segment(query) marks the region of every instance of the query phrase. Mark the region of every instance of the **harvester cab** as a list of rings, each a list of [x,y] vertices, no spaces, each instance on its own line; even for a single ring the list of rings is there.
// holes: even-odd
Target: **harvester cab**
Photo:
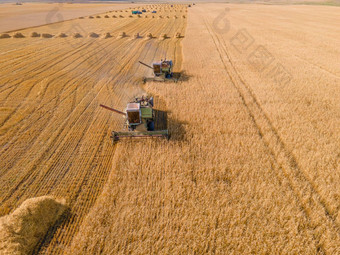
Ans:
[[[126,125],[128,129],[128,130],[132,131],[136,130],[141,131],[154,131],[154,121],[153,102],[153,98],[146,98],[142,97],[140,98],[136,98],[134,102],[131,102],[127,104],[126,113]]]
[[[162,61],[153,63],[153,67],[154,75],[156,76],[160,76],[164,75],[165,78],[170,79],[173,75],[172,71],[173,65],[173,64],[172,60],[160,60]]]
[[[167,59],[156,62],[155,62],[150,66],[140,61],[138,62],[141,64],[153,70],[154,77],[148,77],[150,78],[144,77],[143,79],[144,83],[149,80],[154,81],[173,81],[177,82],[178,80],[179,79],[174,77],[173,68],[173,61],[171,60],[165,60]]]
[[[165,120],[163,120],[155,118],[155,113],[153,109],[153,97],[143,97],[138,97],[133,101],[128,103],[125,112],[120,111],[101,104],[100,106],[104,108],[125,116],[126,121],[125,124],[125,128],[129,131],[112,131],[112,135],[113,143],[123,138],[141,138],[158,137],[162,137],[169,138],[168,129],[155,130],[155,122],[158,121],[158,123]],[[161,126],[166,126],[166,122],[165,125],[158,125]]]

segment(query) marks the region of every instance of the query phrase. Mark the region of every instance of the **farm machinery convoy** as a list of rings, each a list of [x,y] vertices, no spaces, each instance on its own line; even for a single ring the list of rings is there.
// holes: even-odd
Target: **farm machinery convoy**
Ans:
[[[144,138],[161,137],[169,139],[170,137],[167,127],[167,116],[165,112],[153,109],[154,103],[154,97],[142,96],[134,98],[134,101],[128,103],[125,112],[100,104],[101,107],[124,116],[125,120],[124,131],[112,131],[111,137],[114,143],[124,138]],[[172,60],[165,60],[167,59],[155,62],[151,66],[139,61],[139,63],[153,70],[154,76],[155,77],[143,78],[144,83],[147,81],[172,81],[177,82],[180,74],[174,75],[173,70],[173,64]]]

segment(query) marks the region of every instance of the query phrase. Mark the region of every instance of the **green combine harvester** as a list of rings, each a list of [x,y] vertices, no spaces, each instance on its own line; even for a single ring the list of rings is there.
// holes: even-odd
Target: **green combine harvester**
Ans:
[[[169,81],[176,82],[179,80],[180,74],[178,73],[174,73],[173,70],[173,61],[171,60],[166,60],[166,59],[158,62],[154,62],[151,66],[140,61],[138,62],[141,64],[153,70],[154,76],[152,77],[143,77],[143,82],[145,83],[148,81],[157,81],[164,82]]]
[[[119,114],[124,115],[126,119],[125,126],[126,131],[112,131],[112,137],[113,143],[118,141],[124,138],[144,138],[161,137],[169,139],[169,134],[167,128],[166,129],[167,123],[166,115],[164,112],[153,109],[153,99],[151,96],[150,98],[142,96],[143,97],[138,97],[133,101],[128,103],[127,107],[125,112],[120,111],[115,109],[101,104],[100,106],[104,108]]]

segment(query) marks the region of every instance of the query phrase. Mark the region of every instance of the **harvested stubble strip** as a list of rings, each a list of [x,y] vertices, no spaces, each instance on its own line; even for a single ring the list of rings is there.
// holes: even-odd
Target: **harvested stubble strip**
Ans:
[[[10,38],[11,36],[9,34],[5,33],[0,35],[0,39]]]
[[[14,38],[25,38],[25,37],[22,33],[18,32],[14,34],[13,37]]]
[[[50,227],[52,227],[63,214],[66,211],[67,207],[64,200],[58,200],[50,196],[42,196],[44,197],[32,198],[27,200],[18,208],[12,213],[0,218],[0,254],[14,254],[16,255],[31,254],[38,243],[46,234]]]

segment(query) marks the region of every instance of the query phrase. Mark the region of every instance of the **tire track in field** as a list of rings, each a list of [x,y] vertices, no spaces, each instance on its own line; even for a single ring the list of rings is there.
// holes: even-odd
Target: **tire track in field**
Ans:
[[[64,235],[66,234],[62,234],[62,239],[61,237],[61,233],[60,231],[55,234],[60,239],[64,240],[62,245],[67,245],[71,240],[77,228],[72,228],[74,229],[69,230],[66,236]],[[68,221],[65,227],[63,227],[69,229],[69,226],[79,226],[82,220],[82,217],[73,216],[70,221]],[[84,210],[86,213],[90,208],[94,202],[96,200],[93,200],[93,203],[89,204],[88,202],[87,207],[79,206],[74,206],[80,210],[79,208],[83,208],[81,212],[84,214]],[[85,185],[85,187],[88,187],[84,184],[88,182],[85,178],[85,182],[82,182],[80,186],[81,187]],[[131,54],[132,58],[136,58],[139,54],[133,53],[135,54]],[[118,81],[122,80],[120,76],[120,78],[118,78],[116,84],[120,87],[118,84],[121,83]],[[131,60],[133,59],[128,59],[127,64],[129,63],[133,63],[135,62]],[[57,253],[54,245],[52,245],[53,249],[53,253]],[[47,250],[42,253],[46,253],[45,252],[49,253],[50,249]],[[106,132],[103,138],[107,139]],[[95,181],[91,186],[96,185]],[[91,192],[91,189],[89,187],[88,192]],[[122,67],[126,69],[126,66]],[[123,89],[119,89],[120,92]],[[78,198],[74,200],[78,201]],[[99,192],[97,192],[98,196]]]
[[[112,42],[106,42],[106,43],[108,47],[111,43]],[[130,29],[128,30],[131,31],[135,28],[135,27],[135,26]],[[10,115],[6,118],[8,119],[12,116]],[[56,78],[59,79],[63,77],[61,76],[59,77]],[[45,87],[45,93],[46,91],[46,90],[48,86]],[[105,50],[104,49],[106,48],[101,47],[101,49]],[[86,59],[86,61],[91,57],[90,55],[90,57]],[[67,73],[63,73],[65,74],[63,76],[67,75]],[[66,65],[64,68],[67,67]],[[13,114],[16,112],[11,113]],[[89,44],[88,48],[90,46]],[[35,83],[38,84],[38,83],[39,82]],[[84,60],[83,62],[85,62]],[[138,27],[138,24],[137,25]]]
[[[244,81],[238,73],[228,54],[224,40],[214,33],[211,27],[205,17],[204,21],[207,29],[216,46],[217,51],[219,52],[220,58],[225,68],[227,74],[236,90],[238,91],[240,97],[252,120],[272,159],[276,169],[275,173],[279,179],[285,179],[289,181],[289,185],[305,214],[309,218],[310,228],[315,230],[317,234],[313,231],[315,239],[320,243],[320,247],[323,251],[328,250],[336,251],[335,245],[340,243],[340,230],[335,220],[336,216],[331,214],[325,203],[317,191],[314,185],[303,172],[293,154],[289,152],[281,138],[268,117],[260,105],[254,93],[249,86]],[[335,241],[333,245],[322,239]],[[327,224],[327,229],[322,225]],[[227,58],[226,62],[223,56]],[[324,238],[325,234],[328,238]]]
[[[127,39],[115,40],[114,44],[108,40],[103,41],[101,47],[111,48],[110,54],[117,56],[121,62],[119,69],[113,70],[110,66],[111,58],[100,52],[101,59],[93,63],[89,70],[94,74],[98,74],[93,81],[86,71],[81,72],[80,79],[84,90],[78,86],[76,78],[69,79],[59,91],[60,93],[52,94],[52,98],[43,99],[49,95],[48,86],[54,87],[59,80],[68,78],[59,69],[69,69],[70,65],[64,66],[63,62],[58,65],[50,80],[42,90],[42,97],[37,100],[39,104],[26,119],[20,123],[20,131],[15,135],[23,137],[17,139],[18,145],[17,152],[30,151],[23,155],[20,163],[16,163],[15,168],[7,169],[11,171],[28,165],[29,171],[22,171],[14,182],[19,185],[14,193],[9,192],[10,196],[3,205],[12,209],[25,199],[32,196],[47,194],[70,197],[72,216],[60,227],[56,226],[51,229],[49,233],[52,237],[47,236],[35,252],[44,253],[60,253],[64,250],[59,244],[68,245],[76,232],[85,215],[95,202],[103,187],[110,171],[114,148],[107,142],[111,113],[96,111],[98,107],[98,101],[105,103],[127,100],[132,96],[130,91],[124,90],[131,87],[139,87],[137,81],[131,71],[138,70],[139,66],[135,69],[137,58],[147,58],[151,55],[155,57],[155,52],[163,50],[159,45],[165,45],[167,50],[171,49],[172,39],[166,39],[163,43],[155,40],[147,41],[141,39],[131,40]],[[159,23],[152,19],[147,19],[137,23],[134,29],[140,29],[138,32],[150,30],[161,31],[173,31],[179,21],[165,19]],[[59,111],[59,116],[65,116],[61,124],[53,119],[53,114],[44,112],[44,108]],[[65,62],[72,62],[71,66],[76,68],[81,67],[80,60],[70,56]],[[29,141],[26,139],[34,139],[28,144],[20,145],[20,141]],[[40,126],[35,128],[36,120],[41,120]],[[46,138],[47,143],[39,147],[39,141],[45,141]],[[7,185],[12,187],[13,181],[9,179]],[[32,96],[31,92],[26,94],[26,98]],[[21,131],[27,131],[27,135],[23,136]],[[7,154],[15,159],[14,151],[13,154]],[[102,80],[101,76],[109,76]],[[26,164],[23,156],[27,156]],[[5,179],[0,177],[3,184]],[[91,55],[98,54],[94,51]],[[6,150],[10,151],[10,145]],[[67,110],[65,114],[60,113]]]
[[[70,113],[69,112],[69,116],[64,122],[65,124],[62,123],[58,129],[60,132],[64,130],[68,120],[69,120],[70,116],[72,116],[72,112],[73,112],[77,111],[77,107],[76,109],[72,109],[74,110]],[[28,178],[32,178],[35,176],[32,176],[31,171],[29,171],[27,177]],[[9,197],[14,191],[15,190],[17,190],[19,186],[17,186],[17,184],[15,189],[9,192]],[[102,63],[102,65],[101,66],[107,66],[107,64],[109,64],[110,59],[106,62]],[[26,179],[26,178],[22,178],[21,181],[27,180]],[[61,135],[59,132],[56,138],[60,136]],[[100,68],[100,65],[96,71],[95,69],[95,72],[99,72],[97,70]],[[55,144],[55,141],[52,141],[51,144]],[[18,185],[22,185],[23,183],[20,182]],[[36,161],[38,162],[42,161],[40,159]],[[88,94],[92,92],[90,91],[89,91]],[[4,203],[5,201],[5,200],[1,202]],[[26,185],[29,186],[30,186],[30,184]],[[124,54],[127,55],[128,53]],[[101,61],[102,60],[98,61],[101,62]],[[81,104],[81,103],[82,102],[78,103]],[[85,112],[86,108],[84,111]],[[84,98],[86,98],[85,96]]]
[[[19,75],[16,73],[13,77],[18,77],[27,75],[31,73],[31,72],[46,66],[46,62],[41,65],[33,69],[29,69],[30,67],[31,66],[27,66],[26,62],[23,61],[22,66],[27,67],[26,73],[22,73]],[[48,55],[40,56],[42,55],[36,54],[34,55],[37,56],[37,60],[39,60],[43,58],[50,60],[46,57],[53,56],[52,60],[56,58],[56,53],[55,51],[47,51]],[[112,33],[118,30],[126,28],[132,24],[132,27],[128,30],[132,30],[140,24],[138,23],[129,22],[129,23],[121,27],[117,28],[110,33]],[[87,47],[91,45],[97,41],[93,40],[92,41],[88,38],[85,38],[85,40],[89,40],[80,45],[76,47],[78,48]],[[51,67],[52,67],[56,64],[54,63],[50,63],[50,61],[47,61],[50,65],[39,73],[37,74],[43,73]],[[59,53],[60,52],[59,56],[63,57],[66,54],[62,51],[65,51],[65,48],[62,47],[60,51],[56,52]],[[63,39],[63,45],[65,46],[69,46],[70,42],[65,41],[69,39]],[[72,50],[67,52],[67,54],[75,51],[74,47],[70,46]],[[9,87],[15,87],[16,89],[17,82],[16,84],[13,84]],[[6,76],[6,80],[11,79],[11,77]],[[13,72],[12,66],[10,66],[10,71]],[[44,48],[41,48],[45,53],[46,49]],[[35,61],[30,58],[26,58],[31,61]],[[143,20],[142,20],[142,22],[148,22],[146,21],[152,22],[148,20],[147,21]],[[57,43],[52,45],[54,46],[57,45],[61,45]],[[83,40],[81,39],[71,39],[74,40]],[[14,70],[16,72],[20,71],[18,70]],[[67,50],[70,47],[66,47]],[[19,61],[15,61],[19,63],[21,62]],[[98,40],[100,39],[95,39]],[[8,89],[7,87],[6,90]],[[2,92],[1,90],[0,93]]]
[[[150,49],[151,48],[147,48],[146,52],[143,54],[148,55],[148,53]],[[60,238],[63,240],[64,240],[69,238],[62,237],[64,238]],[[117,91],[121,92],[124,90],[120,89]],[[64,243],[63,241],[63,245],[66,245],[65,241]],[[121,79],[117,80],[117,83],[119,83],[119,80]],[[81,224],[80,223],[80,222],[76,224],[77,225]],[[75,231],[71,231],[70,234],[74,232]],[[71,238],[73,235],[73,234],[69,237]],[[73,221],[75,219],[72,219],[72,223]],[[142,56],[138,57],[141,58],[141,57]],[[135,55],[137,54],[132,54]],[[128,61],[131,62],[133,61]],[[52,247],[54,247],[53,245]]]
[[[63,88],[63,90],[66,88],[68,88],[68,86],[65,86],[68,85],[68,82],[67,82]],[[45,93],[48,86],[48,84],[47,84],[44,90],[43,94]],[[45,105],[41,105],[39,109],[43,107],[45,107]],[[106,43],[109,45],[111,45],[111,42]],[[59,79],[62,77],[60,76],[58,77],[56,78]],[[54,80],[50,81],[48,82],[50,83]],[[43,96],[45,95],[41,96],[41,98],[45,97]],[[130,42],[124,42],[127,43],[132,43]],[[58,97],[60,94],[61,93],[58,93]],[[63,92],[62,90],[61,94]],[[59,104],[59,103],[60,102],[56,103]],[[40,104],[39,101],[38,103]],[[91,55],[90,57],[92,57]],[[88,60],[87,58],[86,60]],[[84,60],[83,62],[85,62]],[[109,62],[108,64],[110,64]]]

